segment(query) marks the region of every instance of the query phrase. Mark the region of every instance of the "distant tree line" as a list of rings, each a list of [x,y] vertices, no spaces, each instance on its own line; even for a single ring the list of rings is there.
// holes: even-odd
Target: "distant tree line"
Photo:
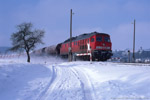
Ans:
[[[128,56],[128,51],[126,50],[121,50],[119,51],[114,51],[113,54],[113,58],[119,58],[126,62],[128,62],[129,54]],[[150,59],[150,50],[140,50],[136,52],[135,53],[135,58],[138,59]],[[132,61],[132,57],[133,53],[131,51],[130,53],[130,58]]]

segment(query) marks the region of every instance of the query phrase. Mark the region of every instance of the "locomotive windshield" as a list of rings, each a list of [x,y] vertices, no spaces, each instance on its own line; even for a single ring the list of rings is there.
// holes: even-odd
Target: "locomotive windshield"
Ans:
[[[101,42],[102,41],[102,37],[101,36],[97,36],[99,37],[96,37],[96,41]]]
[[[104,41],[106,42],[110,42],[110,38],[108,37],[104,37]]]

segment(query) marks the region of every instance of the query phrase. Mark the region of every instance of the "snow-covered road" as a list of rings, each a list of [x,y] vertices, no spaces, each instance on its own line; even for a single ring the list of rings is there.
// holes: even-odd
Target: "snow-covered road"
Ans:
[[[21,62],[16,62],[9,60],[0,60],[0,100],[120,100],[118,99],[125,100],[150,100],[150,86],[149,88],[150,80],[150,64],[123,64],[119,63],[101,62],[92,62],[94,63],[80,61],[76,62],[65,62],[56,60],[56,61],[39,62],[35,62],[30,64]]]
[[[52,100],[65,100],[67,96],[67,99],[72,100],[90,100],[90,97],[91,99],[90,93],[88,93],[86,89],[88,88],[85,76],[81,75],[79,75],[83,73],[78,73],[75,69],[71,67],[61,66],[54,66],[52,67],[53,69],[53,76],[52,74],[53,78],[50,81],[51,85],[48,88],[48,89],[42,97],[41,100],[47,100],[51,99]]]
[[[72,66],[72,64],[70,64],[64,63],[66,64],[53,65],[52,69],[53,71],[52,76],[53,76],[51,80],[50,79],[50,84],[47,90],[44,95],[43,94],[41,100],[50,100],[48,99],[55,100],[66,100],[66,97],[69,100],[92,100],[91,90],[90,89],[90,85],[88,81],[88,77],[81,71]]]

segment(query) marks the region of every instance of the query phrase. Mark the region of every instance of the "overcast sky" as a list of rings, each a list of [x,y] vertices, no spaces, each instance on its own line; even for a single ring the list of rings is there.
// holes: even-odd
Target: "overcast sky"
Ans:
[[[133,38],[133,22],[136,18],[136,51],[142,46],[144,50],[150,48],[150,5],[150,0],[0,0],[0,46],[11,46],[10,37],[12,33],[17,31],[15,26],[24,22],[33,22],[34,28],[43,29],[46,31],[44,39],[45,45],[39,47],[42,47],[56,44],[62,42],[69,37],[70,27],[70,9],[73,9],[74,14],[73,17],[73,36],[76,36],[80,34],[93,32],[96,31],[110,34],[112,43],[113,50],[121,50],[128,49],[132,50]]]

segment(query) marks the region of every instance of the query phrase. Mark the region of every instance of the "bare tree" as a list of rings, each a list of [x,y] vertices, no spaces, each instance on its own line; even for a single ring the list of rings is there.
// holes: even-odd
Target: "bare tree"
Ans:
[[[23,23],[19,25],[18,24],[17,29],[18,31],[12,34],[11,37],[13,47],[9,50],[15,51],[22,50],[24,50],[26,52],[27,56],[27,62],[30,62],[30,51],[35,49],[35,47],[39,44],[43,44],[42,39],[44,35],[45,32],[42,30],[36,30],[38,29],[32,30],[33,25],[31,24],[33,23]]]

